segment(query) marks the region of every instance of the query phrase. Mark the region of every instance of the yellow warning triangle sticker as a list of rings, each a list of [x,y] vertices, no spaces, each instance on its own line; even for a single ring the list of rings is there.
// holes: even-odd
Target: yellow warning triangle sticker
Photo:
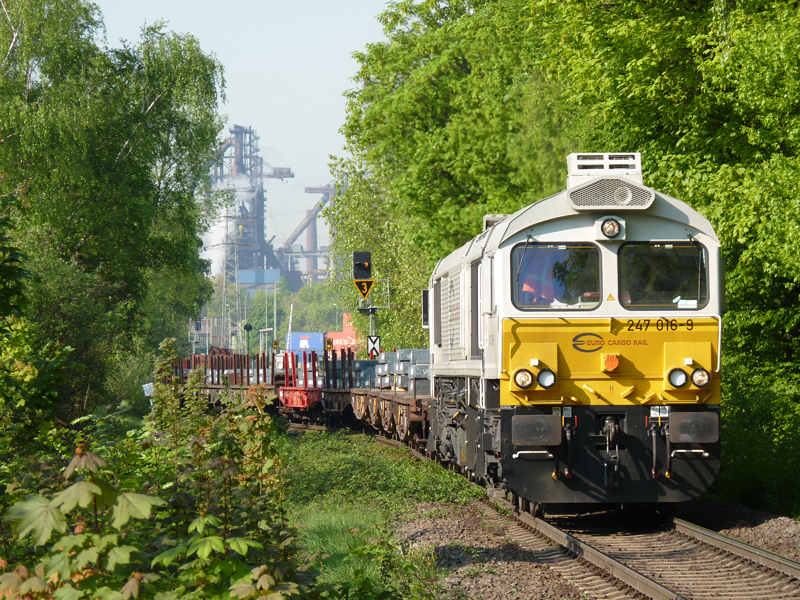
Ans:
[[[369,295],[372,288],[376,280],[353,280],[354,283],[363,299],[366,300]]]
[[[614,299],[613,295],[611,294],[610,293],[607,299],[609,301],[613,301]]]

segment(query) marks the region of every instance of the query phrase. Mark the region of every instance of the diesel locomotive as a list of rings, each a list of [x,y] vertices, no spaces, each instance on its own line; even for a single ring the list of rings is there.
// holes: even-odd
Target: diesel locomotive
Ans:
[[[634,153],[570,154],[566,190],[508,215],[487,215],[482,233],[440,261],[431,276],[426,296],[431,355],[431,396],[425,408],[426,449],[474,476],[544,507],[595,504],[674,503],[694,498],[712,484],[720,465],[720,352],[721,316],[724,310],[724,270],[718,239],[709,221],[683,202],[643,185],[640,154]]]

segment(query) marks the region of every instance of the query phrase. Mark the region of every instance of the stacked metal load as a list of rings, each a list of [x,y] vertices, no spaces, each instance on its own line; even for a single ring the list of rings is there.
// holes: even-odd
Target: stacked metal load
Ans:
[[[378,360],[356,360],[353,362],[355,385],[355,387],[361,389],[367,389],[374,385],[377,375],[377,369],[380,365]]]
[[[394,384],[394,377],[393,368],[397,355],[395,352],[381,352],[379,358],[378,372],[379,380],[375,387],[379,389],[391,389]]]
[[[408,391],[408,375],[411,357],[413,350],[409,349],[400,349],[396,351],[396,361],[390,365],[390,373],[394,376],[393,389],[400,391]]]
[[[415,349],[411,351],[410,361],[410,365],[408,373],[408,392],[415,395],[429,395],[431,390],[430,383],[430,349]]]

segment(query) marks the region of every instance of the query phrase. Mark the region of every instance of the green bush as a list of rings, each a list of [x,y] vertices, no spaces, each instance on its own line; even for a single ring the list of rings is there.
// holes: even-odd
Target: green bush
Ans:
[[[4,506],[14,503],[5,513],[0,538],[2,544],[0,592],[9,598],[125,599],[141,595],[162,600],[174,598],[298,598],[319,596],[309,586],[312,578],[296,566],[295,530],[287,525],[282,504],[284,492],[280,461],[274,442],[278,427],[264,410],[272,399],[256,394],[243,403],[232,396],[223,399],[222,410],[213,415],[199,392],[203,373],[198,370],[185,385],[166,374],[176,357],[172,340],[163,343],[154,395],[155,410],[142,429],[132,430],[121,440],[118,436],[120,413],[77,419],[71,428],[44,429],[36,439],[40,456],[33,465],[22,453],[12,454],[0,470],[0,485],[5,484]],[[56,454],[71,443],[76,449],[69,462]]]

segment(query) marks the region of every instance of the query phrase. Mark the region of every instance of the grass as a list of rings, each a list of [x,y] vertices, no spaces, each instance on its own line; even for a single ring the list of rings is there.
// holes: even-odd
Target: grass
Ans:
[[[360,549],[370,546],[370,539],[381,530],[383,522],[379,515],[346,508],[337,509],[331,506],[323,510],[310,512],[304,515],[301,531],[301,535],[304,551],[318,560],[322,570],[321,580],[325,583],[354,582],[360,579],[380,579],[380,570],[377,563],[361,555]]]
[[[284,474],[287,484],[286,506],[290,513],[300,516],[312,505],[319,507],[327,505],[365,509],[383,514],[389,520],[395,519],[414,508],[420,502],[457,502],[464,503],[483,496],[483,491],[468,484],[464,478],[446,470],[432,462],[414,460],[408,448],[391,448],[378,443],[368,436],[338,432],[333,434],[313,432],[307,432],[297,436],[284,436],[281,441],[280,454],[284,461]]]
[[[339,597],[348,599],[387,598],[437,598],[442,574],[436,563],[432,548],[402,546],[391,534],[398,522],[414,511],[420,502],[468,502],[483,495],[483,491],[469,485],[465,479],[431,462],[414,460],[408,448],[391,448],[378,443],[368,436],[344,433],[307,432],[299,435],[283,435],[279,442],[286,488],[285,508],[299,528],[302,547],[306,557],[320,566],[322,582],[332,585]]]

